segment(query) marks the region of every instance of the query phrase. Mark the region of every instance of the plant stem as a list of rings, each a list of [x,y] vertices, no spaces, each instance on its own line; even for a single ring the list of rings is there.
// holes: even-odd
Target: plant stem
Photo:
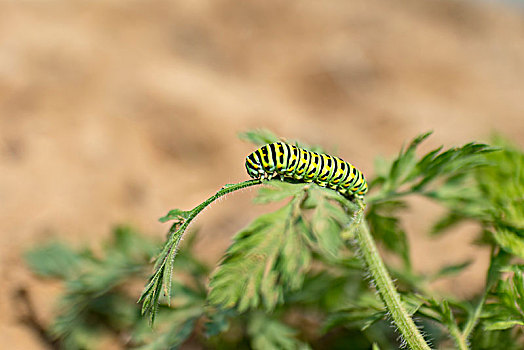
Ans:
[[[365,205],[359,201],[361,209],[355,219],[357,220],[356,239],[360,252],[365,263],[366,264],[377,289],[390,315],[407,345],[414,350],[429,350],[430,348],[427,344],[411,318],[402,304],[400,297],[386,268],[378,252],[378,250],[370,233],[369,228],[363,217],[363,213]]]
[[[168,258],[171,262],[174,258],[179,245],[183,237],[184,232],[192,221],[200,212],[217,199],[229,193],[248,187],[260,184],[262,183],[262,179],[254,179],[235,184],[229,184],[222,187],[219,191],[191,210],[189,215],[185,220],[181,226],[176,223],[171,226],[169,233],[169,240],[165,243],[163,251],[164,261],[161,262],[163,265]]]
[[[262,183],[262,179],[254,179],[245,181],[235,184],[229,184],[224,186],[214,195],[209,198],[193,209],[192,208],[191,213],[189,216],[180,228],[180,229],[184,228],[185,229],[196,216],[206,207],[219,198],[229,193],[248,187],[260,184]]]
[[[216,193],[190,211],[186,211],[174,210],[169,213],[161,221],[175,220],[169,231],[169,236],[156,260],[154,273],[150,279],[138,301],[142,303],[142,314],[150,313],[150,324],[153,325],[158,306],[162,286],[169,305],[170,301],[172,280],[173,263],[180,243],[187,228],[194,218],[206,207],[219,198],[229,193],[248,187],[261,184],[263,179],[254,179],[235,184],[229,184],[224,186]]]
[[[468,338],[463,335],[458,327],[455,322],[453,322],[453,326],[448,326],[448,328],[453,339],[454,339],[458,349],[463,350],[467,350],[469,349],[466,338],[467,339]]]
[[[189,214],[182,224],[183,225],[179,225],[179,222],[175,222],[170,228],[168,241],[164,245],[164,247],[160,256],[165,258],[161,261],[162,265],[166,259],[174,259],[174,255],[183,237],[183,234],[192,221],[200,212],[217,199],[229,193],[248,187],[263,183],[261,179],[254,179],[235,184],[229,184],[222,187],[219,191],[191,210]]]
[[[486,301],[488,292],[488,291],[487,287],[483,292],[483,293],[476,306],[475,309],[474,313],[472,317],[468,319],[463,331],[462,332],[461,336],[464,342],[466,342],[469,337],[477,324],[479,318],[481,314],[483,306]]]
[[[467,321],[462,332],[462,338],[466,341],[470,336],[472,332],[477,324],[481,314],[483,306],[486,301],[488,294],[494,283],[495,279],[491,278],[490,280],[490,274],[495,267],[495,249],[493,245],[490,254],[490,262],[486,279],[486,285],[480,298],[476,306],[473,314]]]

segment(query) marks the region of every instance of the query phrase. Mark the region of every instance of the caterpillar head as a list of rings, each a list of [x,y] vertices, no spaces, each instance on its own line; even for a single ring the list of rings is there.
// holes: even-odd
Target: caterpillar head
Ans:
[[[255,153],[251,153],[246,159],[245,165],[248,175],[252,178],[260,178],[262,173],[263,173],[263,169],[256,157]]]

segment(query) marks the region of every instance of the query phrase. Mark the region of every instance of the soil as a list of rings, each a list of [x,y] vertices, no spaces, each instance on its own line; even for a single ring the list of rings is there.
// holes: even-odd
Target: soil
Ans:
[[[405,141],[429,129],[435,132],[423,148],[458,145],[474,140],[487,141],[493,131],[500,132],[524,147],[524,9],[516,5],[449,1],[439,2],[359,0],[355,1],[239,2],[234,0],[169,2],[159,0],[111,1],[53,1],[0,2],[0,279],[0,342],[5,349],[43,349],[49,346],[21,317],[20,290],[25,290],[40,323],[48,323],[60,286],[34,277],[25,267],[21,254],[29,248],[57,237],[77,246],[98,246],[116,223],[129,223],[151,236],[163,237],[167,227],[156,220],[171,208],[191,208],[225,184],[245,180],[244,157],[255,148],[237,138],[237,133],[254,128],[267,128],[286,138],[320,144],[353,163],[371,177],[375,156],[392,157]],[[418,271],[431,272],[443,265],[470,259],[474,261],[464,274],[434,285],[435,289],[461,296],[473,295],[483,285],[487,251],[471,245],[477,228],[468,224],[436,240],[422,234],[440,209],[418,198],[406,219],[414,265]],[[213,264],[228,245],[232,235],[265,209],[250,204],[254,191],[231,195],[205,212],[197,222],[201,230],[197,248],[200,255]]]

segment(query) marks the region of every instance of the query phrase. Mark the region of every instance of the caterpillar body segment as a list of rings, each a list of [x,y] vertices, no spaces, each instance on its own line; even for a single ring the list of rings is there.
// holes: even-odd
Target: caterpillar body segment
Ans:
[[[285,144],[289,149],[289,156],[288,161],[287,168],[284,168],[284,172],[285,176],[289,177],[293,177],[293,175],[299,163],[300,157],[300,152],[299,148],[293,145],[289,145]]]
[[[283,142],[274,142],[276,143],[266,144],[247,156],[245,166],[250,177],[260,179],[258,178],[271,179],[277,175],[282,181],[291,180],[302,182],[314,182],[320,186],[329,188],[338,192],[347,198],[351,199],[354,197],[362,198],[368,190],[368,185],[362,173],[351,164],[337,157],[308,151],[300,148],[294,145],[290,145]]]

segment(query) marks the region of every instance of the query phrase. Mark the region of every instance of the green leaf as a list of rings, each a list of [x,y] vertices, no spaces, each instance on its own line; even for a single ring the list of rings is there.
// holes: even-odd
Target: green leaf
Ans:
[[[420,308],[423,304],[424,300],[420,295],[416,294],[411,294],[407,293],[401,295],[401,298],[405,308],[409,315],[414,315]]]
[[[323,334],[324,333],[338,326],[353,327],[357,327],[362,330],[366,330],[378,321],[387,318],[387,313],[382,302],[372,293],[363,293],[358,300],[353,301],[354,305],[340,310],[336,312],[332,312],[325,321],[322,330]],[[400,296],[409,315],[415,314],[423,304],[424,300],[416,295],[406,294]]]
[[[157,327],[153,332],[146,322],[142,322],[133,334],[133,342],[140,345],[136,348],[143,350],[152,350],[177,349],[187,340],[194,330],[196,323],[203,313],[203,309],[201,305],[190,306],[174,309],[164,310],[158,313]]]
[[[139,234],[138,232],[127,226],[118,226],[113,229],[112,236],[112,240],[105,244],[104,251],[107,257],[113,259],[117,259],[131,263],[147,263],[157,252],[159,245],[159,243]]]
[[[371,205],[366,218],[367,218],[372,235],[379,241],[383,243],[385,248],[392,252],[397,254],[403,261],[405,266],[409,268],[411,265],[409,254],[409,245],[406,234],[400,223],[399,214],[400,211],[406,208],[406,204],[402,201],[395,201],[391,200],[389,201],[379,202]]]
[[[284,350],[307,349],[311,348],[295,338],[297,331],[275,319],[270,318],[266,315],[261,313],[256,313],[250,318],[247,329],[247,332],[251,339],[250,341],[251,347],[255,350]]]
[[[351,258],[355,262],[352,267],[347,261],[348,259],[337,259],[336,264],[320,271],[311,271],[307,273],[302,287],[298,290],[286,293],[286,302],[290,305],[298,305],[309,308],[321,309],[328,313],[347,309],[353,307],[369,306],[372,302],[381,305],[376,295],[370,291],[368,281],[362,278],[362,271],[363,267],[360,260],[356,258]],[[337,267],[335,271],[332,270]]]
[[[524,325],[524,266],[519,265],[505,267],[499,270],[509,272],[513,275],[498,281],[495,292],[492,294],[493,300],[484,307],[485,314],[484,315],[483,325],[485,330],[501,330],[510,328],[519,325]]]
[[[430,151],[417,161],[416,150],[420,143],[426,139],[431,133],[425,133],[414,139],[405,151],[402,149],[398,156],[391,163],[387,172],[383,170],[388,168],[384,161],[378,162],[378,176],[370,181],[373,186],[382,185],[379,193],[373,196],[368,196],[368,202],[372,203],[378,201],[386,200],[403,195],[414,193],[426,194],[431,191],[430,185],[438,180],[446,180],[469,172],[474,169],[489,164],[484,155],[497,149],[484,144],[470,143],[458,148],[451,148],[442,152],[442,147]]]
[[[155,271],[142,293],[137,303],[142,303],[142,315],[149,314],[151,326],[154,323],[155,317],[158,310],[159,301],[162,291],[162,287],[164,287],[164,295],[167,296],[169,304],[171,293],[171,281],[174,264],[174,258],[176,254],[183,235],[183,231],[177,231],[172,233],[168,243],[165,244],[161,252],[157,258],[154,269]]]
[[[250,142],[256,145],[263,145],[280,141],[279,137],[270,131],[266,129],[257,129],[251,130],[246,132],[238,133],[238,137],[243,140]]]
[[[177,349],[191,335],[195,328],[199,319],[205,315],[205,303],[206,293],[193,286],[193,283],[182,282],[174,280],[172,288],[172,308],[160,305],[156,317],[156,326],[153,330],[147,319],[141,319],[132,333],[132,342],[141,349]],[[176,263],[178,269],[178,259]]]
[[[500,250],[492,257],[490,265],[488,269],[486,285],[486,288],[488,291],[500,280],[501,272],[506,266],[510,264],[512,257],[511,255],[503,250]]]
[[[430,233],[433,235],[437,235],[446,231],[457,225],[467,218],[463,215],[455,212],[449,212],[442,217],[435,223],[431,229]]]
[[[486,159],[479,155],[497,150],[485,144],[469,143],[459,148],[451,148],[439,154],[428,162],[423,162],[424,158],[417,166],[419,173],[422,175],[420,180],[413,187],[413,191],[420,191],[430,183],[441,177],[450,177],[462,173],[470,171],[475,168],[487,165]]]
[[[308,200],[315,202],[310,221],[311,233],[314,240],[310,243],[321,252],[332,257],[337,257],[341,249],[345,247],[345,243],[342,238],[341,231],[344,226],[348,226],[350,222],[350,218],[339,205],[335,205],[331,199],[327,196],[325,191],[314,188],[309,193]]]
[[[524,259],[524,238],[508,229],[502,227],[498,227],[493,234],[495,240],[504,250],[521,258]]]
[[[261,179],[253,179],[234,184],[229,184],[223,187],[213,195],[197,206],[190,211],[183,212],[176,209],[166,216],[166,218],[175,219],[168,233],[167,240],[164,244],[161,252],[156,259],[154,269],[155,271],[143,291],[138,301],[142,306],[142,315],[149,313],[151,325],[153,324],[158,307],[159,298],[162,290],[167,299],[168,304],[170,303],[171,291],[170,292],[171,285],[172,273],[174,266],[174,259],[177,254],[180,243],[187,228],[193,219],[204,209],[219,198],[227,194],[241,189],[260,184]]]
[[[251,308],[256,308],[262,303],[266,310],[272,310],[278,302],[282,301],[284,291],[300,288],[311,259],[311,254],[304,239],[305,225],[304,221],[296,207],[297,203],[292,201],[274,213],[262,215],[246,228],[236,235],[220,266],[211,278],[210,284],[211,290],[208,296],[210,303],[228,308],[235,307],[241,312]]]
[[[181,245],[182,245],[182,249],[178,252],[174,265],[174,270],[178,271],[178,273],[190,276],[193,280],[194,283],[198,284],[198,282],[204,280],[209,276],[210,268],[196,257],[193,253],[193,247],[197,236],[198,238],[198,232],[191,232],[191,235],[184,237],[186,238]]]
[[[470,266],[473,261],[472,260],[468,260],[461,263],[449,265],[443,267],[429,278],[431,280],[436,280],[440,278],[458,274],[460,273],[465,269]]]
[[[174,209],[169,211],[166,215],[158,219],[162,223],[173,220],[177,223],[181,224],[182,223],[190,216],[191,212],[192,211],[183,211],[179,209]]]
[[[474,349],[489,350],[493,349],[514,350],[522,350],[522,343],[521,334],[511,329],[486,331],[483,327],[477,327],[475,333],[471,340],[472,348]]]
[[[524,152],[516,147],[498,139],[497,142],[503,147],[501,151],[486,155],[486,160],[493,165],[476,172],[476,180],[479,185],[483,195],[483,199],[491,205],[490,214],[499,225],[519,231],[521,236],[524,236]]]
[[[432,134],[432,132],[428,132],[418,136],[411,142],[406,151],[401,150],[399,156],[394,160],[392,164],[389,172],[388,183],[391,188],[387,188],[388,191],[406,182],[415,176],[418,173],[413,173],[416,163],[415,153],[417,146]]]
[[[332,313],[328,316],[322,328],[322,334],[336,327],[341,326],[352,328],[357,328],[363,331],[367,329],[380,320],[384,319],[386,316],[386,311],[374,310],[370,308],[359,308],[355,307],[353,308],[349,308],[343,311]]]
[[[45,277],[51,277],[65,279],[74,275],[78,270],[83,259],[81,255],[75,252],[69,247],[59,242],[53,242],[37,248],[32,249],[26,252],[24,256],[27,263],[34,272]]]
[[[265,185],[258,190],[258,193],[254,200],[255,203],[264,204],[272,202],[277,202],[287,198],[292,197],[299,196],[305,193],[305,191],[313,185],[311,184],[295,184],[287,182],[283,182],[278,180],[273,180],[264,183]]]
[[[323,149],[318,146],[313,146],[294,140],[286,140],[279,137],[270,131],[266,129],[256,129],[241,133],[238,133],[238,137],[242,140],[250,142],[258,146],[281,141],[290,144],[295,144],[301,148],[320,153],[323,153]]]
[[[425,302],[420,305],[417,311],[422,315],[429,318],[434,320],[446,326],[451,333],[454,333],[451,331],[458,331],[458,327],[455,318],[454,313],[452,309],[452,304],[456,311],[463,311],[467,309],[468,305],[462,302],[457,302],[446,299],[441,299],[439,300],[433,297],[425,297],[421,295],[416,295],[416,299],[417,298]]]
[[[411,174],[415,169],[416,162],[415,153],[417,146],[429,136],[431,132],[420,135],[413,140],[405,151],[403,147],[397,156],[393,161],[389,162],[382,158],[378,158],[375,162],[377,177],[370,181],[370,186],[382,185],[381,192],[383,196],[393,193],[397,190],[399,186],[405,182],[408,175],[411,177],[417,175]]]
[[[60,339],[60,343],[66,348],[94,349],[99,347],[97,340],[108,329],[118,332],[128,329],[137,321],[137,307],[132,298],[119,289],[124,284],[132,279],[142,275],[144,269],[156,247],[155,243],[125,227],[117,227],[113,232],[112,238],[104,244],[104,248],[99,255],[87,250],[78,253],[60,244],[55,243],[41,249],[28,253],[27,257],[40,273],[44,273],[49,276],[59,277],[65,280],[65,291],[59,301],[59,312],[51,324],[48,331],[53,337]]]
[[[231,309],[227,309],[223,310],[222,309],[218,309],[208,315],[208,320],[205,324],[205,331],[204,333],[206,337],[210,337],[215,336],[219,334],[228,330],[230,325],[229,318],[237,316],[235,312]]]
[[[76,349],[95,350],[100,348],[100,345],[98,337],[100,335],[98,330],[88,326],[82,323],[77,323],[72,320],[73,322],[71,325],[69,333],[67,335],[60,338],[60,348],[67,349]],[[53,323],[48,330],[52,337],[58,338],[53,329],[54,325]]]
[[[472,219],[480,221],[485,232],[493,232],[493,240],[483,241],[490,243],[494,241],[507,251],[522,257],[524,232],[524,152],[504,142],[499,139],[495,141],[501,148],[479,148],[480,145],[470,144],[473,150],[480,152],[480,158],[471,156],[466,173],[463,168],[436,189],[426,193],[430,197],[440,202],[449,208],[449,212],[435,225],[434,231],[441,231],[465,219]]]
[[[518,325],[520,326],[524,326],[524,321],[520,320],[509,320],[505,321],[492,321],[494,322],[487,321],[484,327],[484,330],[490,331],[497,330],[502,330],[506,329],[511,328]]]

